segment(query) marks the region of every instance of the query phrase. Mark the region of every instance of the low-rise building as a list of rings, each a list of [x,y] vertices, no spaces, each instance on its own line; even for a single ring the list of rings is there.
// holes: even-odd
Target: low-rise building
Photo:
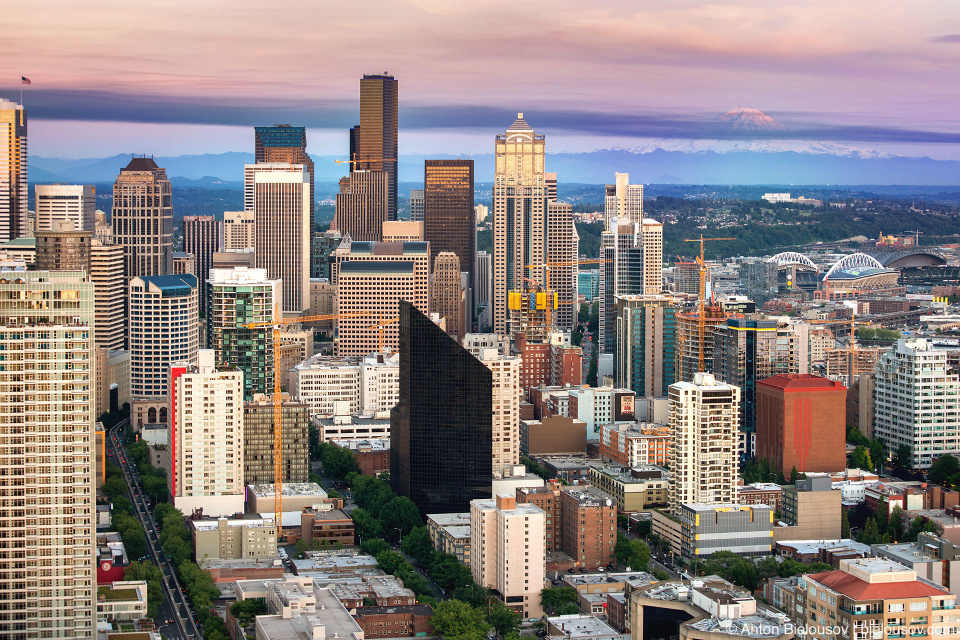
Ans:
[[[354,618],[364,632],[365,638],[383,638],[420,637],[433,635],[433,629],[430,620],[433,614],[433,610],[428,604],[414,604],[412,605],[384,606],[365,606],[357,609]]]
[[[772,547],[773,508],[768,505],[702,504],[682,504],[679,516],[681,524],[681,554],[687,558],[706,558],[718,551],[730,551],[748,557],[770,555]]]
[[[621,634],[600,619],[592,615],[571,614],[547,618],[546,625],[547,636],[554,640],[629,640],[629,634]]]
[[[147,581],[119,581],[97,586],[97,621],[111,622],[140,620],[147,617]]]
[[[888,559],[915,571],[919,577],[930,581],[946,588],[955,595],[960,595],[960,546],[929,533],[918,533],[917,542],[893,544],[872,544],[872,550],[877,556]]]
[[[303,508],[300,515],[301,531],[301,538],[307,543],[312,545],[314,541],[318,541],[321,546],[329,546],[333,547],[338,545],[349,546],[354,544],[356,535],[355,526],[350,516],[337,506],[343,503],[339,501],[327,501]]]
[[[390,442],[389,438],[359,440],[355,439],[337,439],[329,440],[332,444],[351,451],[354,455],[362,475],[377,476],[382,473],[389,473],[390,467]]]
[[[318,431],[320,441],[325,442],[329,441],[390,439],[390,418],[375,418],[349,415],[349,413],[339,413],[342,406],[332,418],[312,418],[312,423]],[[345,407],[347,403],[338,403]]]
[[[737,487],[737,500],[738,504],[752,505],[761,504],[766,504],[772,507],[776,511],[780,510],[782,501],[782,487],[774,483],[764,483],[759,482],[748,485]]]
[[[307,482],[305,483],[282,483],[281,488],[282,505],[284,512],[300,512],[304,508],[325,501],[328,497],[327,493],[317,483]],[[261,513],[274,512],[275,504],[275,493],[274,484],[270,483],[247,485],[247,513]]]
[[[588,457],[586,454],[553,455],[537,456],[535,460],[547,469],[550,478],[555,478],[571,484],[575,484],[589,480],[591,464],[598,463],[597,459]]]
[[[271,590],[267,595],[268,614],[257,616],[255,620],[255,633],[257,640],[364,640],[364,631],[330,589],[324,589],[311,585],[303,588],[288,587],[284,590],[277,591]]]
[[[650,423],[639,423],[628,422],[600,425],[599,449],[601,458],[629,467],[635,467],[643,465],[667,466],[669,459],[669,451],[672,438],[670,427],[665,425]]]
[[[576,566],[592,569],[613,563],[617,525],[616,518],[617,512],[612,498],[603,498],[589,492],[577,489],[562,489],[559,495],[560,519],[560,549],[575,559]]]
[[[645,511],[655,508],[666,507],[668,503],[670,475],[663,467],[645,465],[632,468],[625,468],[618,465],[593,465],[590,470],[590,483],[614,498],[619,512],[626,513]]]
[[[873,553],[869,545],[857,542],[851,539],[835,539],[833,540],[787,540],[777,541],[774,546],[775,554],[786,558],[790,558],[805,563],[822,562],[837,567],[841,559],[852,559],[870,557]]]
[[[250,516],[245,516],[238,518],[202,518],[189,520],[195,551],[195,560],[199,562],[204,559],[276,558],[277,554],[277,529],[273,520]]]
[[[411,590],[405,587],[402,580],[392,575],[360,575],[358,579],[338,580],[330,585],[339,600],[347,607],[351,609],[363,606],[365,599],[375,602],[376,606],[408,606],[416,604],[416,594]]]
[[[536,420],[520,420],[520,456],[546,455],[553,454],[583,452],[586,448],[586,426],[583,421],[563,416],[551,416]]]
[[[428,533],[435,550],[440,553],[447,553],[455,556],[460,563],[470,566],[470,513],[447,513],[445,514],[430,514],[426,515]]]
[[[773,540],[828,540],[841,538],[841,527],[842,491],[834,489],[829,478],[821,477],[814,477],[799,480],[792,486],[784,486],[783,491],[781,513],[781,520],[773,530]]]

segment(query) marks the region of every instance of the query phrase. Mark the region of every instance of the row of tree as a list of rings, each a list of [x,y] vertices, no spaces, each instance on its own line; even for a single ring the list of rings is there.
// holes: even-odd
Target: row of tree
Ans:
[[[865,519],[863,527],[858,532],[857,539],[864,544],[879,544],[903,542],[915,542],[919,533],[924,532],[933,532],[937,529],[932,522],[924,521],[919,515],[906,523],[901,506],[896,504],[890,511],[886,500],[881,500],[876,511]]]

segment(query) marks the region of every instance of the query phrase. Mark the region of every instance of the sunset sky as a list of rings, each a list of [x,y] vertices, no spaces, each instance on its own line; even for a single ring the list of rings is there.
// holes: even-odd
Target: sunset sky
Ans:
[[[44,156],[93,157],[134,150],[162,155],[251,150],[250,125],[286,122],[310,126],[310,151],[316,154],[344,153],[348,128],[358,120],[358,80],[363,73],[390,72],[399,79],[402,153],[489,153],[492,137],[523,110],[531,124],[551,135],[551,151],[633,146],[659,138],[697,139],[719,137],[712,121],[736,106],[758,108],[788,126],[793,137],[942,158],[960,158],[960,3],[943,0],[849,0],[698,2],[687,0],[618,2],[425,0],[372,2],[205,0],[142,3],[95,0],[36,0],[5,5],[0,29],[1,97],[19,101],[19,75],[32,79],[23,96],[30,115],[31,153]]]

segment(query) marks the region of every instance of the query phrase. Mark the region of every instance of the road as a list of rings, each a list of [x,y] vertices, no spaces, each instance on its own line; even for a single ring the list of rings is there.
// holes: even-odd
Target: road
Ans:
[[[198,640],[202,637],[195,619],[191,613],[184,593],[171,563],[160,547],[156,523],[140,483],[139,475],[120,437],[120,429],[126,426],[128,420],[124,420],[110,430],[110,436],[107,440],[109,454],[117,463],[130,490],[130,496],[136,516],[145,530],[150,556],[162,571],[164,577],[163,584],[165,599],[161,606],[157,617],[158,621],[172,619],[172,624],[158,624],[158,629],[164,637],[173,640]]]

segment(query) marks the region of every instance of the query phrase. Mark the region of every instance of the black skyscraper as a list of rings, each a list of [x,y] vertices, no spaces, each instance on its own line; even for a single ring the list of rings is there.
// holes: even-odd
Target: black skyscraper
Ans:
[[[391,412],[391,484],[398,495],[409,497],[423,513],[468,512],[471,499],[490,499],[492,471],[492,374],[488,368],[409,302],[401,300],[399,335],[400,365],[399,402]]]

